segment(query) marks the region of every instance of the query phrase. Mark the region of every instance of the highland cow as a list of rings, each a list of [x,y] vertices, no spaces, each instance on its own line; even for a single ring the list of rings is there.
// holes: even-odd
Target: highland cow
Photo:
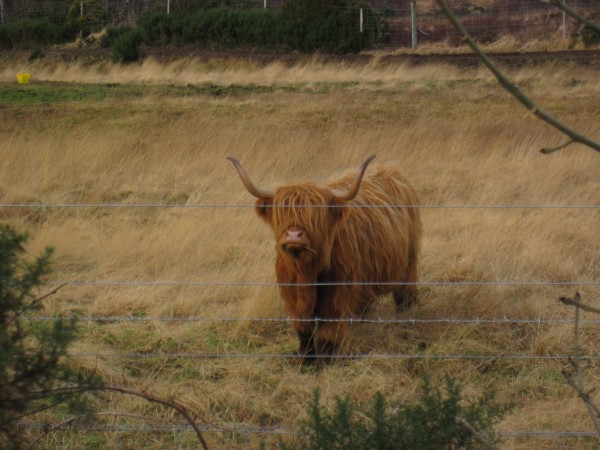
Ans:
[[[393,164],[373,166],[365,176],[366,168],[375,156],[371,156],[363,163],[358,172],[350,172],[327,184],[317,185],[309,181],[286,185],[273,190],[257,188],[241,164],[233,157],[228,158],[235,166],[247,191],[257,198],[255,211],[274,231],[276,243],[276,274],[280,292],[293,323],[300,342],[299,352],[305,362],[312,362],[316,357],[327,358],[338,350],[346,335],[347,321],[335,320],[360,317],[366,312],[374,298],[392,292],[397,308],[404,309],[413,303],[417,298],[418,260],[422,228],[419,214],[417,193]]]

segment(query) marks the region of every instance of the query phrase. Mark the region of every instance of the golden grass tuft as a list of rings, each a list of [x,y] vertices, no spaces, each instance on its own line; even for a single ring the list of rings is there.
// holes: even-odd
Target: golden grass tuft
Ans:
[[[549,157],[539,154],[540,147],[558,145],[565,139],[524,111],[485,72],[438,66],[351,65],[324,63],[316,59],[290,67],[276,63],[262,67],[236,61],[181,61],[162,66],[153,60],[131,67],[36,64],[37,82],[100,83],[257,85],[275,88],[220,96],[200,93],[181,96],[156,91],[134,98],[4,107],[0,135],[0,203],[164,204],[181,208],[98,207],[78,208],[0,208],[1,222],[32,232],[31,255],[48,245],[56,247],[54,280],[163,282],[164,286],[67,286],[47,302],[47,314],[63,313],[128,320],[82,322],[83,333],[73,353],[102,353],[99,358],[77,358],[113,383],[176,399],[212,425],[293,427],[304,413],[313,388],[319,387],[326,403],[345,395],[367,405],[375,392],[382,391],[392,403],[414,400],[421,376],[427,371],[436,383],[448,372],[463,384],[471,397],[495,387],[500,402],[514,402],[517,408],[499,427],[505,431],[576,431],[592,429],[584,407],[561,379],[560,370],[566,361],[526,359],[400,359],[376,357],[384,354],[556,356],[571,353],[572,324],[465,323],[363,324],[354,325],[345,350],[371,358],[338,361],[320,373],[300,369],[290,360],[269,356],[293,353],[297,344],[289,323],[245,320],[284,317],[276,287],[227,285],[231,282],[273,283],[274,245],[272,234],[249,206],[253,203],[225,156],[237,156],[258,185],[276,185],[298,179],[324,180],[363,161],[366,155],[377,153],[377,161],[399,160],[427,206],[557,206],[598,205],[600,187],[598,154],[576,145]],[[557,320],[573,318],[573,310],[558,303],[558,297],[580,291],[585,301],[594,304],[600,289],[582,283],[600,280],[599,213],[597,209],[477,208],[423,208],[424,238],[421,271],[422,281],[493,283],[507,281],[574,282],[573,286],[525,285],[422,286],[420,304],[398,318],[426,319],[505,319]],[[598,141],[600,81],[592,69],[549,67],[515,69],[510,75],[558,117]],[[106,394],[99,403],[105,412],[117,410],[167,421],[180,419],[135,399]],[[213,448],[238,448],[276,442],[274,435],[207,434]],[[127,436],[151,449],[173,446],[173,436],[137,432]],[[108,449],[115,445],[114,434],[65,434],[71,446],[82,448],[93,437]],[[263,357],[229,358],[187,356],[134,358],[109,356],[114,353],[267,355]],[[556,448],[553,440],[511,437],[504,442],[504,448]],[[600,337],[595,325],[582,326],[582,353],[594,353]],[[396,317],[391,299],[382,299],[369,317],[387,319]],[[587,387],[598,386],[597,364],[591,364]],[[571,448],[586,448],[586,441],[564,441]],[[183,281],[216,283],[212,285],[167,285]],[[13,67],[0,68],[0,81],[9,77]],[[189,319],[163,322],[160,318]]]

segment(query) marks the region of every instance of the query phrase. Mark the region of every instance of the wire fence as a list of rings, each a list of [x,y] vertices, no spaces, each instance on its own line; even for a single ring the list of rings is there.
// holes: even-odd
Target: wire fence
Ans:
[[[328,319],[324,318],[296,319],[289,317],[243,317],[175,316],[161,317],[122,315],[80,315],[67,317],[99,326],[118,323],[141,324],[154,322],[171,324],[192,323],[221,323],[226,324],[249,323],[268,323],[289,324],[300,321],[315,322],[335,322],[353,324],[424,326],[431,325],[518,326],[552,327],[576,324],[574,320],[561,317],[510,317],[488,318],[484,317],[388,318],[367,317],[361,318]],[[574,355],[564,352],[553,354],[534,354],[520,349],[507,349],[506,352],[455,353],[419,351],[394,353],[390,352],[344,353],[332,355],[316,355],[315,359],[325,358],[329,360],[350,361],[373,360],[400,361],[471,361],[477,364],[500,361],[519,361],[560,363],[572,359]],[[186,352],[142,351],[138,352],[118,351],[71,352],[71,356],[77,358],[128,361],[135,365],[137,361],[209,360],[213,361],[226,360],[296,360],[298,355],[290,353],[276,353],[264,350],[241,351],[235,350]],[[244,287],[278,287],[298,284],[259,281],[173,280],[150,280],[68,279],[48,280],[47,286],[139,288],[179,287],[196,288]],[[391,281],[374,283],[364,282],[303,283],[307,286],[348,286],[373,285],[434,287],[453,289],[461,287],[540,287],[597,288],[600,284],[600,280],[563,280],[540,279],[532,280],[447,281],[429,280],[413,283]],[[53,427],[53,433],[77,433],[81,432],[113,434],[118,449],[122,443],[122,433],[193,433],[189,425],[176,423],[138,425],[134,424],[72,423],[67,425],[29,422],[18,425],[26,429],[43,431]],[[184,210],[203,209],[254,209],[254,205],[195,204],[187,205],[96,203],[41,203],[0,203],[0,208],[7,210],[22,209],[69,209],[108,208],[120,211],[129,211],[140,208],[165,209],[180,208]],[[457,210],[542,210],[546,211],[573,210],[596,213],[600,208],[598,204],[568,205],[531,204],[527,205],[418,205],[414,207],[423,208]],[[201,431],[208,433],[243,435],[245,440],[254,436],[299,435],[297,429],[283,427],[249,426],[241,424],[219,426],[208,424],[200,424]],[[594,431],[547,431],[527,432],[506,430],[496,433],[503,439],[583,439],[598,437]],[[595,365],[600,359],[600,353],[592,352],[577,355],[580,361]],[[38,315],[26,317],[29,321],[38,322],[62,321],[63,317]],[[600,319],[578,319],[580,325],[598,326]],[[385,205],[391,208],[403,208],[407,205]],[[364,208],[372,205],[357,205]]]
[[[31,0],[0,0],[0,24],[5,25],[23,18],[49,18],[61,24],[68,20],[81,24],[85,23],[87,28],[98,31],[107,26],[133,23],[143,14],[150,11],[161,11],[168,14],[188,14],[195,11],[223,6],[236,9],[252,9],[279,10],[284,2],[280,0],[175,0],[87,0],[77,1],[55,0],[51,1]],[[578,24],[554,6],[540,0],[479,1],[474,0],[470,2],[457,2],[454,8],[464,27],[480,42],[487,43],[509,36],[521,42],[536,40],[566,39],[578,28]],[[416,47],[415,38],[420,43],[453,42],[457,38],[451,26],[432,2],[422,0],[416,2],[416,10],[411,8],[411,1],[372,0],[367,3],[379,20],[363,24],[358,15],[356,19],[356,30],[365,31],[364,27],[378,27],[376,33],[379,37],[378,45],[394,47]],[[567,0],[568,5],[583,15],[590,15],[600,10],[600,0]]]

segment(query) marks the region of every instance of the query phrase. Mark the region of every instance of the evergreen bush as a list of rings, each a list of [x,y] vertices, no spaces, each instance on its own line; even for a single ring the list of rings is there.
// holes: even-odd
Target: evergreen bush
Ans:
[[[277,50],[297,50],[306,52],[321,51],[337,53],[358,52],[384,39],[385,30],[384,21],[368,7],[363,8],[364,33],[359,31],[359,6],[352,6],[349,2],[329,0],[295,0],[286,2],[280,11],[256,9],[235,9],[223,7],[199,10],[188,14],[167,14],[158,10],[141,15],[136,24],[143,37],[143,42],[148,45],[172,45],[191,44],[203,47],[222,48],[255,48]]]
[[[39,289],[43,279],[49,272],[52,249],[46,248],[40,256],[31,261],[27,259],[25,247],[28,238],[26,234],[21,234],[8,227],[0,226],[0,349],[0,439],[0,449],[20,449],[28,446],[18,425],[23,418],[54,406],[62,405],[70,413],[82,413],[88,409],[88,398],[80,393],[91,386],[100,387],[100,381],[94,374],[88,375],[68,362],[67,349],[77,335],[76,321],[57,318],[42,322],[28,320],[26,316],[41,313],[43,309]]]
[[[121,25],[119,26],[111,26],[107,27],[105,32],[100,39],[100,46],[104,48],[109,48],[114,46],[117,39],[124,34],[132,31],[134,29],[130,26],[126,25]]]
[[[473,449],[479,447],[474,436],[457,422],[457,418],[463,419],[491,443],[499,441],[493,432],[493,428],[512,407],[494,403],[494,392],[489,392],[476,401],[467,402],[462,396],[460,386],[452,379],[446,376],[443,389],[433,386],[430,380],[425,376],[421,389],[421,396],[418,403],[389,406],[381,392],[375,395],[371,409],[366,411],[360,411],[349,400],[337,398],[332,411],[327,411],[321,404],[319,390],[315,391],[308,413],[308,419],[301,424],[302,433],[297,441],[291,444],[280,443],[281,450],[302,449],[310,450],[339,449],[352,450],[393,449],[402,450]]]
[[[136,61],[141,57],[140,46],[143,40],[142,35],[137,28],[121,33],[115,40],[112,55],[113,62],[127,63]]]
[[[71,28],[65,25],[58,25],[45,19],[22,19],[0,27],[0,48],[13,49],[30,48],[66,42],[75,38],[75,32]]]

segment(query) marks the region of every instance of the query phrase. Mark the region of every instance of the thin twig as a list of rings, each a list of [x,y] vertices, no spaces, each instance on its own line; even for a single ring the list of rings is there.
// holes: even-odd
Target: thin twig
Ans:
[[[454,421],[460,426],[469,432],[478,443],[483,447],[488,450],[498,450],[498,448],[483,435],[479,432],[468,422],[464,418],[457,416]]]
[[[41,297],[38,298],[34,300],[28,305],[20,311],[5,324],[8,325],[15,321],[15,320],[25,312],[31,308],[45,299],[56,293],[62,288],[68,284],[65,283],[60,285],[51,291]]]
[[[69,425],[74,422],[74,421],[87,416],[84,413],[79,415],[73,416],[66,420],[48,427],[44,431],[44,432],[28,445],[28,448],[33,448],[42,438],[55,431],[67,425]],[[155,417],[147,416],[136,414],[121,412],[100,412],[98,413],[94,413],[94,416],[117,416],[124,417],[135,418],[148,421],[163,421]]]
[[[47,429],[40,435],[28,445],[28,448],[34,448],[34,447],[42,438],[51,433],[57,429],[69,424],[76,420],[76,419],[81,416],[73,416],[60,423],[56,424],[52,426]]]
[[[585,304],[579,303],[578,297],[577,296],[580,294],[576,294],[576,298],[575,300],[564,297],[560,297],[559,299],[562,303],[570,306],[574,306],[580,309],[588,312],[592,312],[598,314],[600,314],[600,309]]]
[[[497,79],[500,84],[524,106],[536,116],[564,134],[570,138],[569,142],[553,149],[542,149],[541,151],[546,154],[565,147],[573,142],[585,145],[600,153],[600,144],[574,131],[542,109],[531,100],[514,84],[506,77],[479,47],[460,23],[448,5],[445,0],[436,0],[436,2],[456,30],[464,39],[481,61],[492,73]]]
[[[583,400],[591,411],[593,411],[593,416],[599,418],[600,418],[600,409],[595,405],[591,399],[590,392],[581,391],[577,381],[573,378],[573,374],[566,370],[563,370],[562,373],[568,385],[574,389],[578,393],[579,397]],[[600,435],[600,429],[597,429],[597,430]],[[573,366],[575,364],[572,362]],[[574,370],[577,371],[577,369]]]
[[[116,392],[140,397],[152,402],[164,405],[174,409],[181,414],[192,427],[194,430],[204,450],[208,450],[208,447],[197,424],[195,422],[186,408],[173,400],[166,400],[144,392],[135,391],[116,386],[103,386],[99,387],[93,387],[90,389]]]
[[[600,412],[591,399],[588,393],[585,391],[580,361],[579,330],[579,326],[580,294],[576,293],[573,299],[568,299],[570,304],[575,305],[575,319],[574,346],[574,356],[569,360],[574,371],[574,375],[565,370],[562,373],[568,384],[577,392],[579,396],[584,402],[588,411],[594,426],[600,436],[600,424],[599,420],[600,416]],[[561,300],[564,304],[563,298]]]
[[[117,386],[106,385],[102,386],[98,386],[82,385],[83,386],[69,387],[52,390],[51,393],[45,392],[29,397],[28,400],[44,398],[48,397],[49,395],[64,394],[72,395],[89,391],[110,391],[140,397],[145,399],[151,402],[161,404],[169,407],[180,413],[191,426],[196,434],[204,450],[208,450],[208,447],[197,424],[191,416],[188,410],[182,405],[173,400],[166,400],[144,392],[131,390]],[[62,423],[52,427],[51,431],[63,425],[66,423]],[[74,421],[78,416],[75,416],[69,420]],[[35,440],[37,442],[43,435]]]

